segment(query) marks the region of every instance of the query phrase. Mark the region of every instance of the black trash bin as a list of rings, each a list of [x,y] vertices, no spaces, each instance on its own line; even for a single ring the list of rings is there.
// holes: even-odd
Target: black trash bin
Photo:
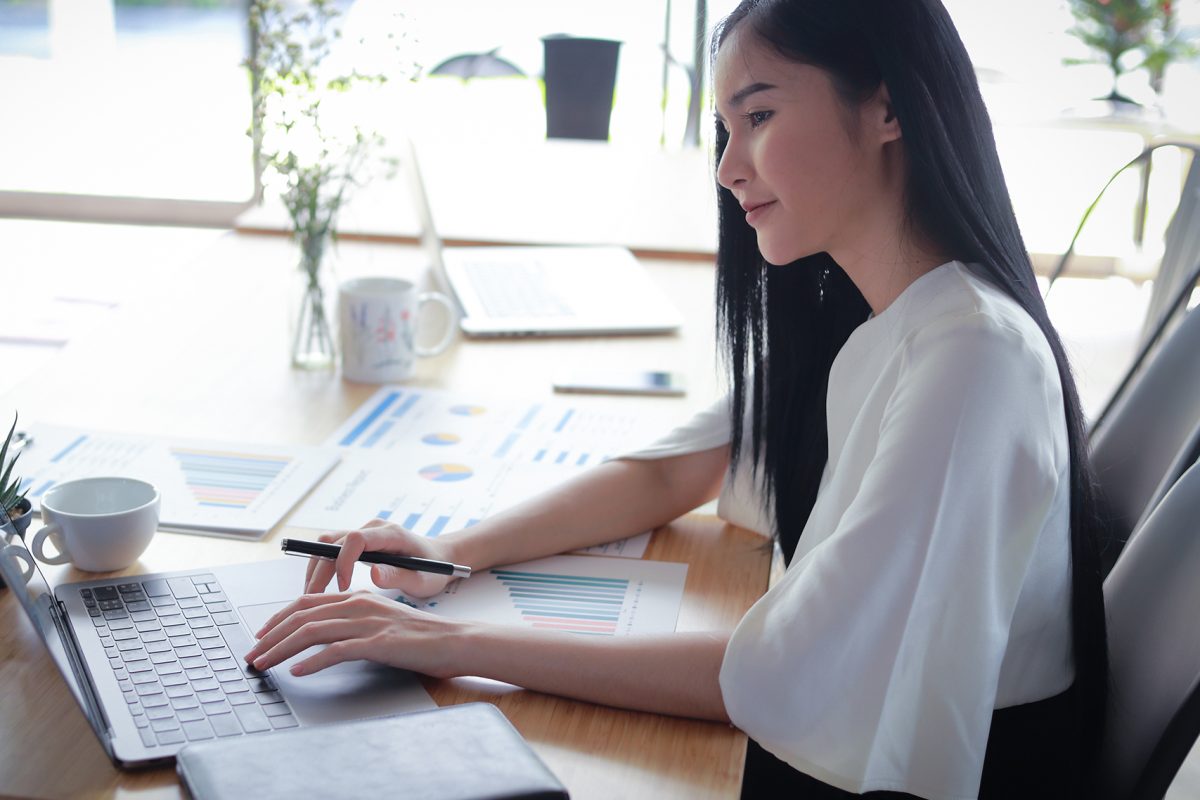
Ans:
[[[556,36],[543,38],[546,102],[547,137],[598,140],[608,140],[620,42],[610,40]]]

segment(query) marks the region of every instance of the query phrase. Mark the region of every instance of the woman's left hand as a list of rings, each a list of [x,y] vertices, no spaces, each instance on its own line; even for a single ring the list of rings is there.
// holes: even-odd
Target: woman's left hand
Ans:
[[[416,610],[397,601],[369,592],[303,595],[271,617],[257,633],[258,642],[245,656],[247,662],[262,670],[272,667],[311,647],[326,644],[325,648],[290,668],[293,675],[307,675],[348,660],[367,660],[419,672],[435,677],[451,677],[454,673],[448,646],[454,630],[460,623]]]

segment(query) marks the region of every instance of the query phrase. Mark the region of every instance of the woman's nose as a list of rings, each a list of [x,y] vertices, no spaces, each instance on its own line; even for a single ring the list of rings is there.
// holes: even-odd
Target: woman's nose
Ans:
[[[737,185],[745,182],[748,176],[745,161],[732,142],[728,142],[722,154],[717,170],[717,179],[719,184],[725,188],[731,190]]]

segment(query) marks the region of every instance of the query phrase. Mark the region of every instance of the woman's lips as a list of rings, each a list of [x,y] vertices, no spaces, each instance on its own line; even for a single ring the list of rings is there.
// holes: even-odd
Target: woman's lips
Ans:
[[[750,204],[743,207],[746,212],[746,223],[752,225],[770,210],[774,207],[776,200],[764,203],[756,204]]]

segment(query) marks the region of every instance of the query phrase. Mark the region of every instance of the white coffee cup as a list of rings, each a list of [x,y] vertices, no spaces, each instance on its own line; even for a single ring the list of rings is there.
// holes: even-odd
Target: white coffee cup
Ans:
[[[444,351],[453,339],[457,322],[456,308],[445,295],[435,292],[419,292],[413,283],[402,279],[386,277],[366,277],[345,281],[339,288],[339,323],[343,376],[349,380],[368,383],[386,383],[404,380],[412,374],[416,358],[436,355]],[[429,348],[416,344],[417,322],[421,309],[430,301],[445,308],[446,329],[438,343]]]
[[[36,558],[48,564],[73,563],[79,570],[105,572],[124,569],[134,563],[148,546],[157,528],[161,501],[160,493],[154,485],[141,480],[119,477],[97,477],[68,481],[52,487],[41,497],[41,514],[44,525],[33,538],[31,549]],[[48,537],[59,551],[57,555],[47,556],[43,548]]]

